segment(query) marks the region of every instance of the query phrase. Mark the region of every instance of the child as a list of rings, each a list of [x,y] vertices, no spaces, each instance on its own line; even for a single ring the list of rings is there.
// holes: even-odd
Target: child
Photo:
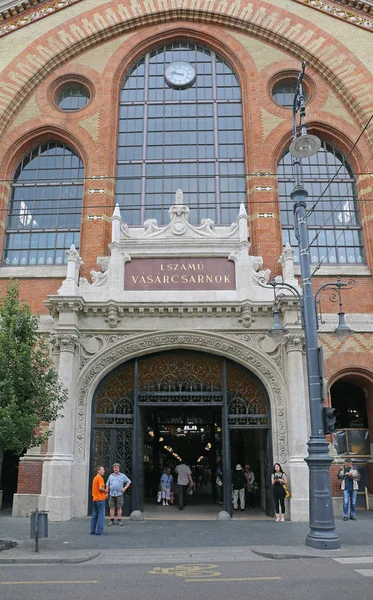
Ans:
[[[171,470],[168,466],[168,468],[166,468],[164,473],[162,474],[160,482],[161,487],[162,503],[164,505],[169,505],[171,488],[173,482],[173,478],[171,474]]]

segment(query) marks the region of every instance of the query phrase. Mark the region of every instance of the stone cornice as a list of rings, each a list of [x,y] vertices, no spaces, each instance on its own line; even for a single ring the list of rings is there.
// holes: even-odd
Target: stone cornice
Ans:
[[[237,316],[239,322],[245,327],[249,327],[257,316],[266,316],[272,314],[272,304],[253,305],[247,301],[237,302],[204,302],[203,305],[194,302],[186,303],[174,302],[159,304],[160,302],[126,303],[111,301],[101,303],[85,302],[81,297],[69,297],[51,296],[45,303],[51,315],[56,318],[61,312],[79,312],[82,316],[103,317],[112,329],[117,327],[122,318],[137,317],[217,317],[224,317]]]

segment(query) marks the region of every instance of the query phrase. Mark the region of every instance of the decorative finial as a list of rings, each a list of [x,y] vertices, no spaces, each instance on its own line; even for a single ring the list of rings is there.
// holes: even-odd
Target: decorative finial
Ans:
[[[175,196],[175,204],[178,205],[182,205],[183,203],[183,192],[181,189],[177,189]]]

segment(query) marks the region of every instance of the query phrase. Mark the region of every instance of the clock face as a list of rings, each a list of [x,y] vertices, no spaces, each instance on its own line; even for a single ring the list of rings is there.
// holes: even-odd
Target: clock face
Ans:
[[[165,74],[165,80],[169,86],[178,89],[183,89],[188,87],[192,85],[196,78],[196,72],[194,68],[191,64],[186,62],[179,61],[171,63],[166,69]]]

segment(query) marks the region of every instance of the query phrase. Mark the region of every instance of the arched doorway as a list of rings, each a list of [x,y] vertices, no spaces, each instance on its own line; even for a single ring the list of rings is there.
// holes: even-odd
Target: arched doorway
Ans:
[[[336,456],[340,459],[351,458],[360,474],[359,489],[356,508],[367,509],[366,492],[368,484],[367,464],[371,458],[370,437],[366,393],[361,384],[362,378],[350,375],[340,378],[332,385],[330,391],[332,407],[336,409],[336,429],[333,435],[333,445]]]
[[[223,357],[190,350],[180,351],[167,351],[138,358],[120,365],[103,379],[95,393],[92,408],[91,474],[98,463],[110,468],[114,461],[119,463],[132,480],[131,499],[127,497],[126,512],[138,508],[143,509],[145,502],[154,501],[161,473],[166,466],[174,468],[181,458],[191,466],[198,484],[199,501],[216,501],[216,466],[222,464],[224,476],[224,503],[226,509],[231,510],[230,477],[235,464],[250,464],[257,481],[257,501],[269,515],[273,509],[268,483],[272,457],[270,410],[268,395],[260,380],[241,365]]]

